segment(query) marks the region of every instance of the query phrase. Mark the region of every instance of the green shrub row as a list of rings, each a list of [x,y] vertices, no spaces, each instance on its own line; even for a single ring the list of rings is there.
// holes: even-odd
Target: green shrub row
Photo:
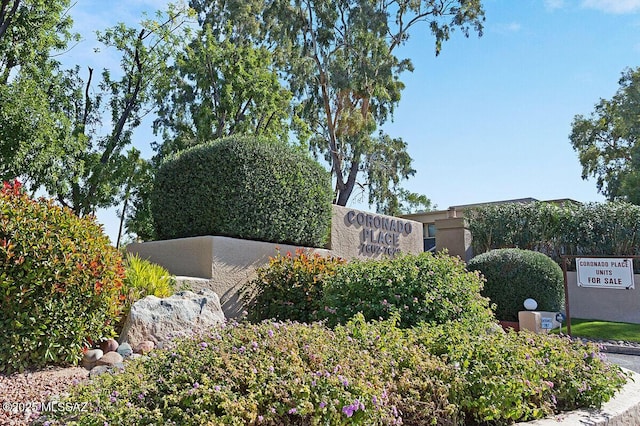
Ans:
[[[165,161],[157,171],[151,198],[152,213],[158,238],[167,239],[207,235],[216,235],[316,247],[323,247],[330,231],[332,190],[329,173],[310,157],[282,144],[271,143],[261,139],[245,137],[229,137],[188,149]]]
[[[619,367],[603,362],[594,345],[577,343],[562,338],[524,333],[471,334],[458,324],[436,327],[422,326],[406,330],[396,326],[397,316],[387,321],[367,323],[361,314],[347,324],[331,330],[319,324],[307,325],[296,323],[264,322],[256,325],[244,324],[211,330],[209,334],[177,343],[174,347],[153,352],[149,358],[131,362],[123,373],[103,375],[74,389],[65,401],[88,404],[85,411],[47,413],[49,424],[87,425],[120,424],[209,425],[501,425],[540,418],[559,410],[601,406],[626,380]]]
[[[407,254],[391,259],[344,262],[335,258],[325,258],[300,251],[294,255],[276,256],[265,268],[259,268],[257,278],[248,284],[245,290],[249,296],[246,301],[249,319],[256,321],[267,319],[292,320],[305,322],[326,319],[330,325],[346,322],[359,311],[368,320],[390,317],[394,313],[400,314],[402,327],[411,327],[422,322],[439,323],[458,321],[485,327],[494,321],[488,300],[480,295],[484,282],[477,272],[466,272],[464,263],[459,259],[444,254],[434,255],[430,253]]]
[[[479,207],[465,214],[469,220],[469,228],[473,237],[473,252],[478,255],[492,249],[514,247],[543,252],[559,262],[561,254],[574,255],[640,255],[640,206],[622,202],[592,203],[585,204],[567,203],[563,205],[541,202],[532,203],[511,203]]]
[[[119,320],[121,306],[120,291],[124,274],[120,254],[110,243],[102,228],[91,217],[79,218],[70,210],[61,208],[48,199],[33,200],[23,192],[19,183],[5,183],[0,193],[0,330],[4,331],[0,343],[0,371],[9,372],[53,364],[77,364],[82,356],[82,350],[97,342],[114,334],[114,325]]]
[[[564,309],[564,282],[563,273],[559,265],[546,255],[535,251],[516,249],[497,249],[478,255],[468,262],[467,269],[480,271],[486,280],[484,287],[481,292],[483,296],[488,297],[495,306],[495,314],[498,319],[508,321],[518,321],[518,312],[524,310],[523,303],[527,298],[533,298],[538,303],[537,310],[557,312]]]

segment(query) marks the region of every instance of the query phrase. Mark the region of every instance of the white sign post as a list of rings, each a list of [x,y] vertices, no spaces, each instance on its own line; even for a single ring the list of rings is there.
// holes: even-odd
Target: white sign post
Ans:
[[[626,289],[634,289],[634,284],[633,263],[631,258],[576,258],[577,280],[578,286],[583,287]]]

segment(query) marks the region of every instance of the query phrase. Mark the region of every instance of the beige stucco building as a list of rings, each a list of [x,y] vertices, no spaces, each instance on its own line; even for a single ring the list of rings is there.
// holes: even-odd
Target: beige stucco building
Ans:
[[[457,256],[468,262],[474,255],[471,247],[472,237],[464,214],[470,209],[481,206],[511,203],[528,203],[541,201],[534,198],[517,199],[480,203],[452,206],[445,210],[437,210],[404,215],[400,217],[421,223],[423,227],[423,251],[434,251],[439,252],[446,249],[450,255]],[[545,200],[548,203],[561,204],[578,202],[570,199]]]

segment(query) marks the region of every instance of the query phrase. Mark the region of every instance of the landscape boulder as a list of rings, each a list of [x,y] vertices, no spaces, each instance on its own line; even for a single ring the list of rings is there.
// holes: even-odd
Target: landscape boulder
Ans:
[[[127,342],[134,348],[144,341],[150,341],[160,348],[167,342],[174,338],[186,336],[210,329],[224,322],[225,318],[220,303],[218,295],[209,289],[203,289],[196,293],[189,291],[182,291],[166,298],[159,298],[155,296],[148,296],[134,303],[126,320],[119,339],[119,343]]]
[[[136,345],[135,350],[134,348],[134,353],[143,355],[148,353],[152,351],[154,349],[155,345],[153,341],[145,340],[147,341],[143,341]]]
[[[105,353],[101,358],[97,360],[96,365],[97,366],[105,365],[106,366],[114,366],[115,364],[122,363],[123,359],[121,355],[114,351],[110,351],[112,352]]]
[[[106,339],[100,343],[100,348],[105,354],[109,352],[115,351],[117,350],[119,345],[117,341],[113,339]]]
[[[102,357],[104,353],[101,349],[92,349],[87,351],[84,355],[82,359],[82,364],[86,369],[91,370],[95,366],[97,361]]]

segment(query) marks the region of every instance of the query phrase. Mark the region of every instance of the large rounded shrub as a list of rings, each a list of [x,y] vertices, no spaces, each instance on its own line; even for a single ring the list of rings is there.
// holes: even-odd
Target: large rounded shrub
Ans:
[[[49,364],[76,364],[81,358],[83,349],[89,347],[91,343],[113,335],[113,327],[118,318],[121,301],[118,296],[124,274],[120,255],[92,217],[78,218],[68,209],[61,208],[49,200],[28,198],[17,183],[5,185],[0,194],[0,330],[4,331],[0,344],[0,371],[11,371]]]
[[[324,291],[325,312],[330,324],[344,323],[360,311],[367,320],[390,317],[393,313],[399,313],[402,327],[410,327],[423,322],[438,324],[458,321],[467,323],[472,327],[478,325],[485,328],[494,318],[487,299],[480,294],[483,284],[482,278],[475,272],[466,272],[464,263],[458,258],[444,254],[434,255],[428,252],[416,255],[408,254],[391,259],[360,261],[353,261],[338,268],[333,276],[328,278]]]
[[[164,239],[209,235],[218,235],[282,243],[311,246],[323,246],[328,235],[331,217],[331,205],[332,191],[329,173],[314,160],[286,145],[270,143],[262,139],[243,137],[229,137],[198,146],[182,152],[164,162],[157,172],[151,199],[152,212],[158,237]]]
[[[523,303],[527,298],[534,298],[538,303],[538,311],[561,311],[564,306],[564,283],[562,270],[551,258],[539,252],[510,248],[493,250],[477,256],[469,261],[467,269],[480,271],[487,280],[482,294],[490,299],[496,306],[495,312],[498,319],[508,321],[518,321],[518,312],[524,310]]]

